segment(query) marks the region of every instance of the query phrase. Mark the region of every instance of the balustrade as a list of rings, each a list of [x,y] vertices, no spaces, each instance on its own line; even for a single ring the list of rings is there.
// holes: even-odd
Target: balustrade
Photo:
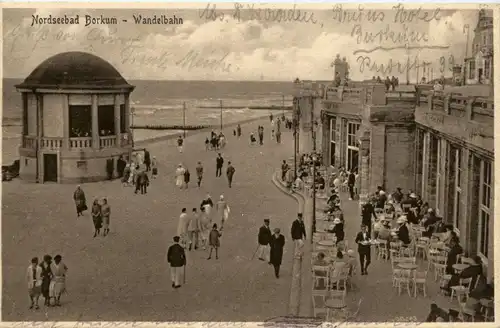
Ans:
[[[56,137],[43,137],[41,140],[41,148],[48,149],[60,149],[62,146],[62,138]]]
[[[92,147],[92,138],[90,137],[73,137],[75,138],[70,138],[70,148],[88,148]]]
[[[112,135],[113,136],[102,136],[99,138],[100,148],[111,148],[116,146],[116,136]]]
[[[36,147],[36,137],[32,136],[25,136],[27,135],[23,136],[22,142],[23,148],[30,149],[35,149]]]

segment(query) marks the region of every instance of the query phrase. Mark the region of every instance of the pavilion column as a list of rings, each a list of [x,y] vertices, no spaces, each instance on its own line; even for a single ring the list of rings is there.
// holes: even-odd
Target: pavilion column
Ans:
[[[360,189],[358,192],[359,194],[359,201],[360,207],[369,201],[370,183],[370,169],[369,165],[370,157],[370,137],[369,132],[365,132],[365,134],[361,137],[360,142],[360,155],[359,169]]]
[[[114,116],[115,120],[114,120],[116,140],[116,147],[121,147],[121,125],[120,108],[120,104],[119,100],[120,98],[118,94],[114,94]]]
[[[92,117],[92,148],[97,149],[101,148],[100,147],[99,135],[98,114],[98,99],[96,94],[93,94],[92,97],[91,109]]]
[[[65,95],[64,97],[63,95],[63,132],[62,149],[64,150],[68,150],[69,148],[70,129],[69,118],[69,95]]]

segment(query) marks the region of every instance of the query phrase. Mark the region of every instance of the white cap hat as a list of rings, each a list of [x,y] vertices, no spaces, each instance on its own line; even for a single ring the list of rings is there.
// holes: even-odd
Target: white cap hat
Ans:
[[[220,200],[223,200],[224,198],[224,196],[222,195],[220,195]]]
[[[348,255],[351,256],[355,254],[353,250],[351,249],[350,248],[347,252]]]
[[[431,208],[429,208],[428,211],[430,213],[431,213],[435,211]]]
[[[333,222],[335,224],[340,224],[341,222],[342,221],[338,218],[335,218]]]
[[[407,216],[406,215],[402,215],[398,218],[403,220],[406,221],[407,221]]]
[[[399,223],[404,223],[407,221],[403,218],[401,217],[399,218],[398,218],[396,222]]]
[[[381,190],[379,191],[379,195],[385,195],[385,191]]]
[[[409,197],[412,198],[417,198],[416,194],[415,193],[411,193]]]

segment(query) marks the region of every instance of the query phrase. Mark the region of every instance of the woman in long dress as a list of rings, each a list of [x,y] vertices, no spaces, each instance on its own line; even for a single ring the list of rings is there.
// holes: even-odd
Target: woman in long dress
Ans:
[[[101,207],[102,222],[102,226],[104,230],[103,232],[103,236],[105,236],[109,233],[110,217],[110,212],[111,210],[106,198],[103,198],[103,203]]]
[[[131,172],[130,162],[129,164],[128,162],[125,166],[123,173],[122,182],[125,185],[129,184],[128,183]]]
[[[86,210],[87,208],[85,194],[82,189],[80,185],[78,185],[75,191],[73,196],[75,203],[78,218],[81,214],[83,216],[82,212]]]
[[[157,164],[157,160],[155,156],[154,155],[151,162],[152,174],[152,179],[156,179],[158,172]]]
[[[50,284],[49,293],[51,298],[54,298],[55,303],[53,304],[56,306],[61,306],[60,301],[61,296],[66,290],[66,273],[68,269],[66,265],[62,261],[62,256],[57,254],[54,258],[54,262],[51,269],[53,276],[52,280]]]
[[[128,181],[128,185],[133,185],[136,173],[135,165],[132,161],[130,164],[130,172]]]
[[[42,269],[41,277],[42,279],[41,292],[44,297],[45,300],[44,304],[47,306],[51,306],[50,299],[50,284],[53,277],[53,274],[51,270],[52,257],[49,255],[44,255],[44,261],[39,265]]]
[[[93,203],[92,210],[92,217],[95,230],[94,233],[94,238],[98,235],[100,234],[100,230],[102,226],[102,224],[101,205],[99,204],[97,199],[95,199]]]
[[[218,216],[221,220],[220,232],[221,231],[223,230],[224,224],[228,217],[229,213],[229,207],[226,202],[223,195],[220,195],[220,199],[217,204],[216,207],[218,215]]]
[[[175,174],[176,174],[176,186],[182,189],[182,188],[184,184],[184,178],[185,170],[182,165],[183,164],[179,164]]]
[[[203,249],[205,249],[208,244],[208,239],[210,231],[212,225],[212,221],[210,216],[207,212],[207,208],[211,210],[211,206],[209,204],[205,204],[201,209],[200,226],[201,224],[201,232],[200,232],[202,244]]]

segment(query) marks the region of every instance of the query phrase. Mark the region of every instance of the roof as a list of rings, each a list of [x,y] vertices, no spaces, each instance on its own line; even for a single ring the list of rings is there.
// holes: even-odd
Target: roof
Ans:
[[[103,59],[95,55],[83,52],[66,52],[58,54],[47,59],[37,66],[27,78],[20,84],[15,86],[18,88],[37,88],[60,89],[128,89],[133,90],[134,86],[130,85],[110,63]]]

